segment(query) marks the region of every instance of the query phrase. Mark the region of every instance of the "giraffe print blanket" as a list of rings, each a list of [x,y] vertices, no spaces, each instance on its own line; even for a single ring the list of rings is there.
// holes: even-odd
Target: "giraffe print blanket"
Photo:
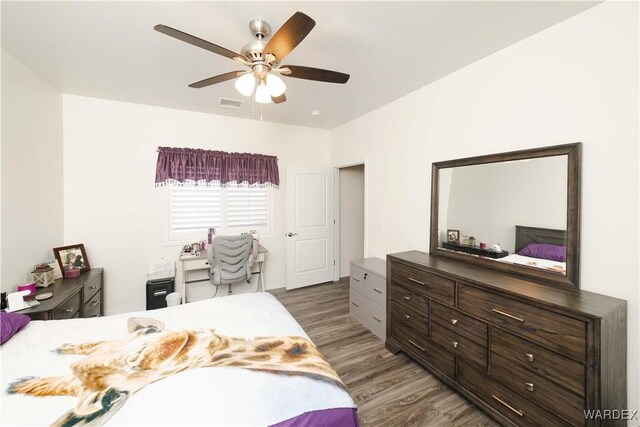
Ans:
[[[144,316],[104,318],[98,320],[122,331],[116,339],[75,339],[48,349],[51,355],[66,362],[66,369],[60,369],[64,364],[56,361],[59,368],[47,375],[28,375],[9,379],[4,365],[2,379],[6,392],[1,403],[20,402],[18,406],[47,409],[47,421],[41,416],[26,416],[24,412],[16,424],[86,425],[119,424],[183,424],[258,425],[271,424],[313,410],[354,406],[338,375],[282,306],[269,294],[252,294],[214,300],[145,313]],[[274,332],[246,339],[247,333],[236,334],[222,333],[211,327],[170,328],[165,325],[178,326],[191,325],[199,318],[209,325],[238,310],[247,313],[248,318],[263,317],[257,332]],[[66,329],[73,329],[76,323],[87,324],[88,320],[77,321],[33,322],[37,329],[47,329],[47,325],[66,324]],[[240,323],[251,329],[241,315],[235,320],[227,318],[223,325]],[[229,413],[227,409],[236,407],[247,398],[240,413]],[[219,423],[211,421],[209,409],[214,409]],[[188,404],[170,409],[176,400]],[[248,311],[246,302],[259,303]],[[110,338],[116,334],[112,332],[98,335]],[[158,400],[149,408],[148,403],[155,396]],[[49,412],[53,406],[60,408],[59,413]],[[195,406],[201,407],[193,412],[184,411]],[[214,305],[218,309],[217,316],[211,314]],[[13,346],[4,346],[3,360],[6,356],[5,350]],[[246,328],[235,325],[237,332]],[[182,322],[174,321],[175,316],[182,318]],[[54,335],[67,335],[57,330]],[[66,402],[66,409],[62,410],[62,401]],[[283,411],[273,407],[291,408]],[[3,409],[2,424],[6,421]],[[257,404],[255,413],[250,409]]]

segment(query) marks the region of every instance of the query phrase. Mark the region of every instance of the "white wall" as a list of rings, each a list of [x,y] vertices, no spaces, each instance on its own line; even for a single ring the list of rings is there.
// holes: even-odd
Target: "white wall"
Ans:
[[[186,147],[276,155],[279,159],[281,186],[275,193],[275,238],[260,240],[269,251],[265,265],[267,288],[276,288],[285,286],[285,223],[286,165],[329,166],[329,131],[148,106],[67,95],[63,95],[65,168],[64,175],[64,239],[66,243],[84,242],[92,266],[105,268],[106,285],[105,298],[107,314],[145,309],[145,286],[148,263],[162,258],[177,259],[181,246],[165,246],[165,214],[167,207],[166,188],[154,188],[157,146]],[[207,283],[189,285],[194,298],[208,297],[214,288]],[[249,285],[234,285],[234,294],[248,289]],[[218,292],[226,294],[226,286]]]
[[[36,75],[6,51],[2,50],[2,161],[1,165],[2,247],[2,267],[1,286],[3,291],[16,291],[16,285],[30,281],[33,266],[39,262],[54,258],[52,248],[63,244],[63,208],[62,173],[63,169],[62,146],[62,95],[52,86]]]
[[[631,409],[640,409],[639,380],[639,278],[638,263],[639,177],[638,4],[629,2],[606,2],[441,79],[413,93],[334,130],[331,136],[333,165],[356,163],[368,156],[368,256],[384,257],[388,253],[413,249],[427,251],[429,246],[429,211],[431,162],[578,141],[583,141],[581,288],[628,300],[628,401]],[[608,244],[616,245],[617,250],[605,250]]]
[[[490,246],[497,243],[505,250],[511,253],[515,253],[515,226],[519,225],[566,230],[568,159],[566,155],[522,161],[476,165],[453,168],[451,183],[444,182],[442,192],[450,186],[450,194],[440,198],[449,200],[448,215],[443,227],[439,226],[441,241],[448,228],[460,230],[460,235],[476,237],[478,243],[483,242]]]
[[[339,252],[339,267],[340,277],[346,277],[350,275],[350,261],[356,259],[362,259],[364,256],[364,165],[358,165],[339,169],[339,200],[340,204],[339,213],[339,227],[340,231]]]

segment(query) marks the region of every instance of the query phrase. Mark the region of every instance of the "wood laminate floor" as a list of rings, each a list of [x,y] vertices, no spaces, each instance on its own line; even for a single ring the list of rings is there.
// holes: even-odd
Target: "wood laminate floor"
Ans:
[[[358,406],[358,416],[362,426],[498,426],[495,422],[425,370],[401,353],[394,355],[385,349],[383,342],[367,329],[349,316],[348,298],[349,284],[344,278],[341,282],[324,284],[288,291],[282,289],[270,291],[289,311],[316,344],[341,377]]]

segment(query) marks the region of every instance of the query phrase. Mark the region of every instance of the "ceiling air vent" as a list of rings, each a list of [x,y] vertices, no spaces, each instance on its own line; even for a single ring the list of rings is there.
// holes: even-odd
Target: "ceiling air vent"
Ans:
[[[219,106],[237,109],[241,107],[243,103],[243,101],[236,100],[224,98],[219,98]]]

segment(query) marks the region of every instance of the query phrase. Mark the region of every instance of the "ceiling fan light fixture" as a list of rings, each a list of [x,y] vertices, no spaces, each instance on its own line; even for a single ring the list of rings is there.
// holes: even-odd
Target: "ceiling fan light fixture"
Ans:
[[[192,88],[203,88],[236,79],[235,86],[241,95],[248,97],[253,95],[255,102],[266,104],[270,103],[279,104],[286,102],[285,92],[287,88],[279,75],[306,80],[343,84],[349,80],[350,75],[329,70],[303,66],[281,65],[282,60],[304,40],[317,23],[303,12],[295,12],[272,36],[270,24],[259,18],[252,20],[249,27],[251,33],[255,36],[255,40],[245,45],[238,53],[200,38],[168,26],[160,24],[154,26],[154,30],[173,38],[237,62],[247,67],[243,70],[231,71],[198,81],[188,86]]]
[[[266,104],[271,103],[271,95],[269,89],[264,80],[261,80],[256,89],[255,96],[255,101],[258,103]]]
[[[249,73],[242,76],[235,81],[235,86],[239,93],[245,96],[250,96],[253,91],[255,86],[256,80],[253,73]]]
[[[266,84],[271,96],[275,97],[279,97],[284,93],[286,89],[286,85],[282,79],[276,75],[269,73],[266,79]]]

